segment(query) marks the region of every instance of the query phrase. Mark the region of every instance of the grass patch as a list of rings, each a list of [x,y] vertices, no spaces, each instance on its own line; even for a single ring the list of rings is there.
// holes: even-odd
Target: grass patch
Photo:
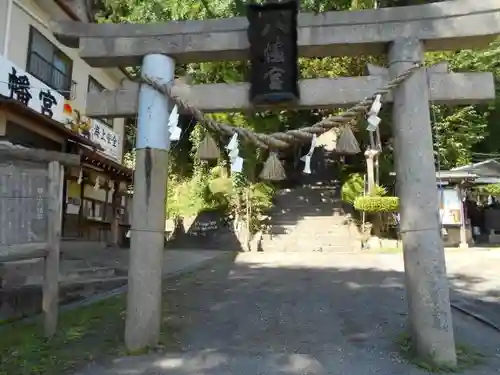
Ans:
[[[481,364],[484,360],[484,356],[480,353],[471,348],[464,345],[456,344],[457,366],[453,367],[443,365],[439,365],[434,362],[432,358],[420,358],[416,356],[416,351],[410,335],[406,333],[400,336],[396,341],[397,344],[403,357],[411,363],[426,371],[436,373],[447,373],[460,372],[477,365]]]
[[[126,295],[121,295],[74,310],[61,312],[58,329],[56,335],[50,339],[44,339],[43,334],[43,325],[41,321],[30,323],[19,322],[7,324],[0,327],[0,375],[64,375],[73,373],[87,363],[106,359],[115,356],[120,356],[131,354],[126,352],[123,342],[126,301]],[[161,344],[166,346],[170,330],[165,323],[162,329]],[[164,315],[166,309],[164,304]]]

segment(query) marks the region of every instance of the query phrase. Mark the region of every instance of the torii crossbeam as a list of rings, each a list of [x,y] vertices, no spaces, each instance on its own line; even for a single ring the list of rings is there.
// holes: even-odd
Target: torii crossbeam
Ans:
[[[300,56],[311,57],[381,54],[386,52],[387,44],[400,37],[412,37],[424,42],[427,51],[486,47],[500,32],[500,3],[495,0],[472,1],[468,0],[457,0],[423,5],[348,12],[305,13],[299,15],[298,43]],[[235,18],[198,21],[171,21],[167,23],[145,24],[87,24],[71,21],[57,22],[52,25],[52,29],[61,42],[69,46],[80,48],[80,56],[92,66],[107,67],[141,65],[143,56],[150,54],[166,54],[180,63],[211,61],[244,60],[248,58],[247,20],[244,16]]]
[[[340,108],[354,105],[386,84],[390,80],[387,70],[384,75],[377,72],[370,76],[354,77],[306,79],[300,82],[301,101],[294,108],[303,109],[326,108]],[[495,96],[494,82],[492,73],[450,73],[434,72],[430,68],[430,100],[436,104],[471,104],[494,100]],[[190,86],[178,82],[172,89],[173,94],[182,98],[189,104],[207,113],[216,112],[230,112],[247,111],[253,109],[248,97],[249,83],[225,84],[206,84]],[[90,117],[132,117],[136,116],[138,109],[139,84],[127,81],[121,89],[88,94],[86,115]],[[387,95],[384,101],[389,102],[393,101],[392,95]]]

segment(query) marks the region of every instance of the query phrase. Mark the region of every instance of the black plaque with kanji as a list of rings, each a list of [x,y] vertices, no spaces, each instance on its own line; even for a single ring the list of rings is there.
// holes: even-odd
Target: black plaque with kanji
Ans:
[[[297,24],[298,4],[295,0],[277,3],[251,4],[247,5],[247,17],[249,21],[248,34],[250,49],[250,61],[251,65],[250,78],[250,100],[253,105],[270,105],[298,101],[299,97],[298,81],[297,52]]]

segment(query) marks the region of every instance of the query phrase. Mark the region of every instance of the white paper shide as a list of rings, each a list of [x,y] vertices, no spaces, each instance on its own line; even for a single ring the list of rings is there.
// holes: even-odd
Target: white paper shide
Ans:
[[[226,148],[228,150],[228,154],[231,164],[231,172],[235,172],[237,173],[242,172],[243,166],[243,160],[244,159],[239,156],[239,146],[238,135],[239,134],[235,133],[230,140]]]
[[[301,157],[300,161],[304,161],[304,167],[303,172],[307,174],[311,174],[312,173],[311,168],[311,159],[317,144],[317,136],[314,134],[312,138],[311,145],[309,150],[307,154]]]

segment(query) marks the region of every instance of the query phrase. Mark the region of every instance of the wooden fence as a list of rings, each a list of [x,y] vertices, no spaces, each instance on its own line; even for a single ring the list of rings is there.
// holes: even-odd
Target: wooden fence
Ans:
[[[44,258],[44,270],[42,292],[42,309],[44,316],[44,330],[46,336],[51,336],[56,332],[58,316],[59,279],[59,269],[64,171],[64,166],[80,166],[80,156],[49,151],[23,148],[9,144],[0,144],[0,263],[11,262],[40,258]]]

